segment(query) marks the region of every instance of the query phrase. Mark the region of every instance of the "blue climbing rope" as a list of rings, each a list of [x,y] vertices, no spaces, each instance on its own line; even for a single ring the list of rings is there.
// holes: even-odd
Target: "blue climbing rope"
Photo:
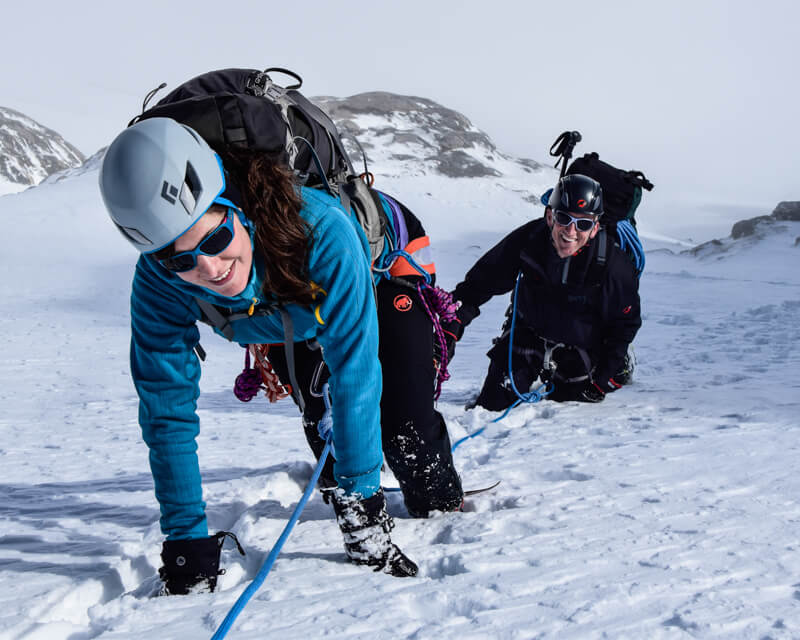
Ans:
[[[640,275],[643,271],[645,267],[645,254],[642,243],[634,226],[628,220],[623,220],[617,223],[617,234],[620,241],[620,247],[628,252],[632,256],[637,273]]]
[[[313,474],[304,492],[293,513],[282,532],[256,576],[239,597],[210,640],[222,640],[226,635],[240,613],[265,580],[305,506],[309,500],[316,485],[328,455],[331,449],[332,434],[328,433],[325,445]],[[327,383],[323,388],[323,396],[325,400],[326,414],[330,412],[330,402]]]
[[[383,266],[380,270],[387,279],[391,278],[389,270],[396,259],[401,257],[406,259],[410,265],[424,277],[425,283],[429,285],[431,282],[431,275],[417,263],[413,257],[407,252],[401,249],[397,249],[387,254],[383,261]]]
[[[454,451],[463,442],[476,436],[483,432],[491,424],[496,423],[504,419],[510,412],[514,408],[523,403],[535,403],[539,402],[553,391],[553,384],[543,384],[536,389],[525,393],[521,393],[516,386],[513,376],[512,358],[513,356],[513,339],[514,335],[516,318],[517,296],[519,284],[522,275],[521,271],[517,277],[515,284],[512,307],[511,324],[509,338],[508,365],[509,379],[512,389],[517,397],[517,400],[505,410],[501,416],[492,420],[488,424],[472,433],[460,439],[452,446],[451,451]]]

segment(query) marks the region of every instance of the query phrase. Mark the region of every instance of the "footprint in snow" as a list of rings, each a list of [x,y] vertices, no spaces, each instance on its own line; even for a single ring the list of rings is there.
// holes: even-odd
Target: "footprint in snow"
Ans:
[[[573,481],[584,482],[593,479],[594,476],[591,475],[573,471],[569,469],[565,469],[561,471],[551,471],[540,474],[543,479],[554,482],[569,481]]]

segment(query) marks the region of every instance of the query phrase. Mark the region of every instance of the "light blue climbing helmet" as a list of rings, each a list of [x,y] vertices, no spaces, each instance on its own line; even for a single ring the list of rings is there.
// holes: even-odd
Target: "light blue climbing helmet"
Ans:
[[[224,171],[219,157],[194,130],[169,118],[151,118],[139,122],[121,132],[108,148],[100,170],[99,182],[102,198],[112,220],[128,241],[142,253],[154,252],[168,245],[185,232],[202,216],[225,189]]]

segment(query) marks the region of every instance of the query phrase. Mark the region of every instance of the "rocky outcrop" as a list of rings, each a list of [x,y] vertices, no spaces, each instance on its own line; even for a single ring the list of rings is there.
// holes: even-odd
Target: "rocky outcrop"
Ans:
[[[716,256],[732,251],[743,242],[752,241],[765,237],[769,234],[783,232],[787,230],[797,229],[797,225],[787,225],[786,223],[800,222],[800,201],[783,201],[778,204],[770,215],[764,215],[738,221],[733,225],[730,236],[724,239],[715,239],[682,252],[691,254],[699,257]],[[800,235],[794,239],[794,246],[800,246]]]
[[[778,204],[770,215],[759,216],[744,220],[739,221],[733,225],[731,232],[731,237],[737,239],[751,236],[757,233],[760,228],[766,229],[781,221],[800,221],[800,201],[783,201]]]

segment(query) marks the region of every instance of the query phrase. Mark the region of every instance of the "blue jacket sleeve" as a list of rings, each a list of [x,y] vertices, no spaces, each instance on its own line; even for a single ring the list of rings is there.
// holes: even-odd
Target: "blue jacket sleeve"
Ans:
[[[199,432],[199,420],[195,410],[199,391],[200,365],[193,350],[199,341],[199,333],[195,323],[196,317],[189,304],[179,293],[160,284],[146,258],[141,256],[134,275],[131,300],[131,315],[132,331],[130,355],[132,376],[139,398],[139,420],[144,440],[150,449],[149,459],[155,486],[155,492],[161,508],[161,529],[170,539],[202,537],[208,535],[195,438]]]
[[[335,475],[338,483],[347,493],[358,493],[365,497],[373,495],[379,489],[382,458],[380,422],[380,401],[382,390],[382,378],[378,353],[378,328],[372,276],[367,256],[366,241],[340,209],[332,207],[317,222],[313,230],[314,242],[309,267],[311,280],[321,289],[317,295],[318,304],[314,309],[317,325],[317,337],[323,349],[323,357],[331,373],[330,386],[332,403],[334,444],[336,453]]]

